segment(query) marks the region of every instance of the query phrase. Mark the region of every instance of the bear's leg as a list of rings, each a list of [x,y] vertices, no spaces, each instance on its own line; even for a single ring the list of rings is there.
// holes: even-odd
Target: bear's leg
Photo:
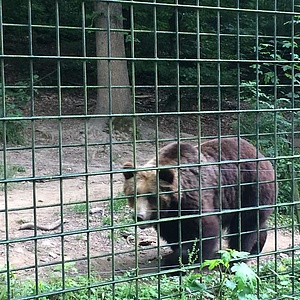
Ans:
[[[250,249],[250,254],[259,254],[262,250],[265,244],[267,237],[267,231],[261,231],[258,233],[259,237],[259,244],[257,244],[257,236],[255,236],[255,242],[251,250]],[[260,229],[265,229],[266,227],[265,223],[260,226]]]
[[[238,251],[243,251],[248,252],[251,254],[257,254],[261,252],[263,248],[266,241],[267,235],[267,231],[258,231],[266,228],[266,224],[263,218],[263,213],[262,215],[260,211],[260,220],[259,229],[257,229],[257,213],[248,211],[249,212],[241,214],[241,224],[239,224],[239,219],[237,215],[232,219],[229,230],[229,233],[233,235],[229,239],[229,245],[228,245],[230,249],[234,249]],[[259,245],[257,242],[259,239]]]
[[[162,261],[162,265],[166,267],[179,267],[181,263],[185,264],[189,263],[189,254],[193,249],[194,243],[184,243],[179,247],[172,247],[173,252],[163,257]],[[199,245],[196,245],[196,249],[199,249]]]
[[[171,246],[173,252],[163,257],[162,261],[162,265],[169,268],[172,267],[176,267],[180,266],[180,262],[184,264],[192,263],[196,261],[199,262],[203,262],[204,260],[211,259],[215,258],[219,237],[220,230],[219,225],[219,221],[218,216],[207,216],[202,218],[202,236],[200,237],[198,232],[197,234],[195,231],[195,235],[190,236],[187,242],[183,232],[182,234],[184,239],[180,247],[176,245]],[[201,246],[198,241],[195,246],[195,241],[191,241],[199,239],[202,238]],[[198,252],[202,250],[201,254]],[[196,225],[199,226],[199,224]]]
[[[217,250],[217,246],[220,235],[220,231],[219,220],[218,216],[215,215],[213,216],[202,217],[202,243],[201,247],[202,251],[202,256],[199,255],[199,260],[202,262],[206,260],[212,259],[215,258],[216,250]]]
[[[228,234],[229,232],[228,244],[228,248],[233,249],[238,251],[242,251],[241,233],[244,231],[240,226],[239,219],[239,215],[235,215],[232,219],[229,227]]]

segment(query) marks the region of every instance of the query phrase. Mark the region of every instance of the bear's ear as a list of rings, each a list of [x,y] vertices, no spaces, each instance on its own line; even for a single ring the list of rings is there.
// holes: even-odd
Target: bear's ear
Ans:
[[[169,169],[163,169],[159,170],[159,179],[160,179],[171,184],[173,183],[174,179],[174,174],[173,170]]]
[[[132,171],[126,171],[128,172],[123,172],[123,174],[126,180],[127,180],[133,177],[134,175]],[[134,167],[132,163],[131,162],[127,162],[123,165],[123,169],[133,169]]]

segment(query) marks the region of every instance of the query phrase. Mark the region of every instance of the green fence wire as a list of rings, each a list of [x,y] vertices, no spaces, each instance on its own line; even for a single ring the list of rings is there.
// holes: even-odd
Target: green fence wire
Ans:
[[[0,133],[1,145],[0,182],[1,186],[0,223],[0,299],[272,299],[300,299],[299,230],[300,128],[299,81],[300,1],[266,0],[229,1],[224,0],[98,1],[0,0],[0,39],[1,79]],[[236,250],[244,250],[241,241],[247,233],[259,244],[259,235],[269,234],[262,253],[251,253],[246,266],[239,260],[211,271],[201,267],[203,252],[196,241],[208,241],[200,220],[197,236],[188,263],[184,264],[186,241],[185,234],[195,228],[184,228],[195,215],[201,220],[218,217],[218,249],[209,249],[212,258],[215,250],[227,248],[231,237],[240,236]],[[244,192],[251,183],[243,181],[244,165],[242,138],[256,147],[255,155],[245,159],[252,167],[246,171],[260,176],[259,166],[269,159],[275,171],[275,178],[254,182],[257,199],[255,207],[245,207],[241,201]],[[166,214],[161,200],[173,196],[197,193],[198,208],[189,214],[180,196],[176,212],[167,214],[167,218],[141,219],[139,204],[147,198],[154,209],[158,206],[158,215]],[[168,174],[169,166],[158,164],[163,146],[176,141],[176,149],[185,142],[195,146],[197,159],[187,161],[177,153],[173,154],[173,175]],[[172,242],[167,243],[159,236],[169,222],[173,224],[169,234],[178,231],[178,263],[175,269],[166,267],[164,258],[171,252]],[[260,207],[260,186],[275,183],[277,198]],[[200,151],[209,139],[218,139],[213,152],[216,161],[201,161]],[[224,231],[222,224],[231,213],[237,214],[237,232]],[[207,211],[203,205],[204,194],[215,190],[215,211]],[[227,210],[223,192],[225,188],[236,191],[235,206]],[[139,174],[156,173],[150,189],[141,189]],[[123,189],[124,177],[132,176],[133,185],[132,196],[125,195]],[[232,168],[237,172],[236,182],[223,183],[222,172],[231,172]],[[242,218],[252,213],[254,228],[242,231]],[[166,176],[164,184],[176,177],[171,190],[157,191],[161,183],[159,176]],[[222,145],[223,138],[235,138],[239,141],[235,149],[225,149]],[[273,210],[266,228],[259,228],[262,212]],[[208,168],[216,181],[204,184],[203,174]],[[187,172],[193,172],[191,178],[185,178]],[[221,262],[213,259],[210,266]],[[185,181],[190,182],[188,187],[181,185]]]

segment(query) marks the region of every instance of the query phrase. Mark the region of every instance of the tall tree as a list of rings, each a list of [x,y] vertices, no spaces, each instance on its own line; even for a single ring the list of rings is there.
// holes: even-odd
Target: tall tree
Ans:
[[[132,111],[132,105],[127,63],[125,55],[124,34],[117,29],[123,29],[122,5],[119,3],[113,3],[98,1],[95,4],[96,17],[95,24],[99,31],[96,32],[96,54],[99,59],[97,63],[97,82],[99,86],[97,93],[97,104],[95,110],[95,114],[118,114],[127,113]],[[97,126],[98,131],[103,129],[107,122],[108,118],[103,118],[101,119],[95,120],[91,123]],[[124,60],[114,59],[115,58],[124,58]]]

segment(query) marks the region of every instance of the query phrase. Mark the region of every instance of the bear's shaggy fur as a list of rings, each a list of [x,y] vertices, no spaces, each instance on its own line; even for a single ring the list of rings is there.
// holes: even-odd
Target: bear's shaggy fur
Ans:
[[[222,231],[226,229],[228,236],[228,248],[255,254],[261,252],[267,237],[266,222],[272,211],[272,206],[275,200],[275,188],[273,167],[255,147],[243,139],[233,138],[223,138],[208,141],[201,144],[199,153],[198,148],[186,143],[171,143],[161,149],[158,156],[159,160],[157,165],[155,159],[150,160],[140,171],[134,171],[132,163],[125,163],[124,168],[124,193],[128,196],[129,204],[135,211],[135,218],[142,228],[154,226],[161,236],[171,247],[174,252],[164,257],[162,265],[169,266],[178,265],[180,253],[182,262],[188,263],[188,253],[192,250],[196,240],[200,241],[196,246],[202,251],[198,253],[199,261],[213,258],[218,247],[218,240]],[[181,220],[177,218],[172,220],[164,220],[166,218],[182,216]]]

